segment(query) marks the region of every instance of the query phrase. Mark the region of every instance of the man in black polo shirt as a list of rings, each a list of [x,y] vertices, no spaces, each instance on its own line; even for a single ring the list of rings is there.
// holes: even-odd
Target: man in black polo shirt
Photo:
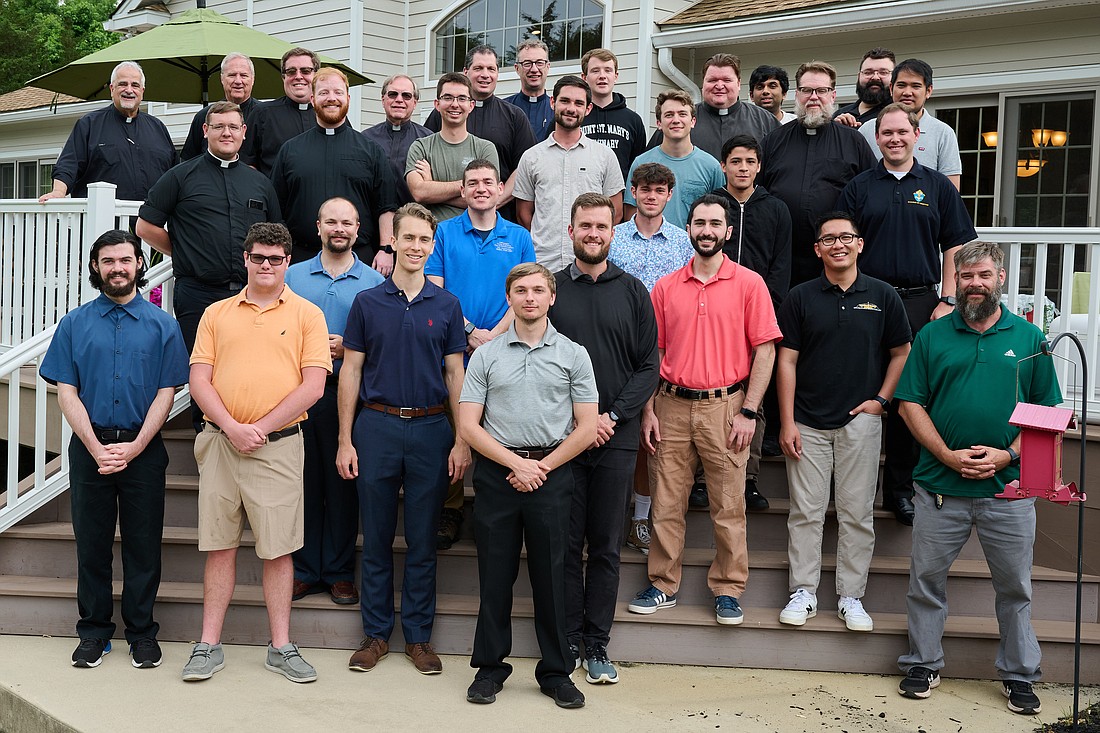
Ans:
[[[781,623],[800,626],[816,613],[821,564],[821,537],[832,481],[835,477],[835,505],[840,529],[837,550],[836,589],[839,615],[851,631],[873,631],[873,621],[862,605],[874,545],[873,506],[876,492],[882,422],[909,351],[910,331],[901,300],[890,285],[858,272],[856,260],[864,243],[849,214],[831,213],[821,220],[815,249],[825,268],[820,277],[793,288],[777,315],[783,336],[778,355],[778,381],[781,421],[780,445],[786,457],[791,502],[788,523],[789,583],[790,601],[778,617]]]
[[[172,257],[175,286],[173,296],[174,308],[188,351],[193,349],[199,322],[208,305],[239,293],[247,279],[242,246],[249,228],[253,223],[282,221],[280,206],[272,184],[266,177],[239,161],[239,153],[246,131],[240,107],[232,102],[220,101],[207,108],[205,130],[208,149],[202,155],[173,168],[162,176],[151,189],[140,211],[134,232],[157,250]],[[193,402],[192,417],[196,431],[201,431],[202,411]]]
[[[388,640],[395,624],[393,550],[399,495],[403,490],[405,552],[402,588],[401,619],[406,655],[421,674],[439,674],[443,667],[430,642],[435,613],[436,565],[436,528],[450,478],[460,479],[471,461],[468,446],[453,434],[443,404],[448,399],[456,412],[463,381],[463,355],[467,345],[459,299],[426,279],[423,268],[434,247],[435,219],[425,207],[414,203],[401,207],[394,218],[394,245],[397,257],[393,275],[382,284],[356,295],[344,333],[344,358],[338,386],[339,431],[337,465],[343,479],[356,479],[363,533],[360,604],[365,638],[348,663],[353,671],[370,671],[388,652]]]
[[[239,106],[246,119],[258,103],[252,96],[255,77],[254,65],[249,56],[236,52],[231,52],[224,57],[221,63],[220,77],[226,101],[233,102]],[[204,127],[206,120],[207,108],[202,108],[194,117],[180,155],[181,161],[186,161],[198,156],[207,149]]]
[[[892,284],[902,298],[913,335],[926,323],[951,313],[955,305],[954,253],[961,245],[978,237],[957,189],[946,176],[923,166],[914,159],[914,146],[919,136],[918,117],[899,103],[891,103],[878,115],[876,141],[884,157],[875,167],[853,178],[841,193],[836,209],[852,214],[866,242],[860,261],[861,272]],[[892,412],[886,426],[886,461],[884,469],[883,502],[903,524],[913,524],[912,475],[919,449],[901,418]]]
[[[320,60],[314,52],[298,47],[284,53],[280,66],[285,95],[275,100],[258,104],[245,118],[250,130],[241,154],[243,162],[270,176],[276,155],[286,141],[312,128],[316,123],[311,101],[313,75],[320,69]]]
[[[573,202],[569,231],[574,243],[575,262],[555,275],[558,296],[548,315],[561,333],[585,347],[591,357],[601,403],[595,443],[571,461],[574,483],[568,546],[565,562],[566,606],[566,634],[575,658],[580,659],[580,644],[584,645],[583,663],[588,683],[617,683],[618,675],[607,654],[619,583],[619,562],[624,533],[623,519],[631,492],[639,442],[641,412],[658,382],[657,323],[645,284],[607,260],[614,231],[614,205],[610,199],[597,193],[584,193]],[[583,555],[587,543],[587,564]]]

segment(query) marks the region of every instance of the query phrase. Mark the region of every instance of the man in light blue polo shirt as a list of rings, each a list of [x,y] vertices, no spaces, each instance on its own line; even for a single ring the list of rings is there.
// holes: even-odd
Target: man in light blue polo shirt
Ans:
[[[507,331],[515,316],[504,296],[504,283],[509,272],[515,265],[536,260],[531,236],[527,230],[505,219],[497,213],[497,204],[504,192],[496,166],[489,159],[475,159],[468,164],[463,173],[461,195],[468,207],[465,212],[438,225],[435,236],[435,247],[424,269],[428,279],[457,296],[462,307],[467,337],[466,361],[475,349]],[[463,485],[457,482],[451,485],[441,514],[437,537],[437,549],[449,549],[459,536],[463,519]]]
[[[384,282],[383,277],[356,257],[352,247],[358,237],[359,219],[357,208],[345,198],[333,198],[324,202],[318,211],[317,226],[323,249],[317,256],[288,268],[285,282],[292,290],[319,307],[325,315],[333,367],[322,397],[311,409],[304,427],[305,460],[304,477],[304,547],[293,553],[294,571],[293,599],[297,600],[309,594],[327,592],[336,604],[355,605],[360,600],[353,581],[358,512],[358,504],[354,481],[340,478],[335,463],[338,439],[337,418],[337,384],[343,353],[343,336],[349,311],[357,293]]]

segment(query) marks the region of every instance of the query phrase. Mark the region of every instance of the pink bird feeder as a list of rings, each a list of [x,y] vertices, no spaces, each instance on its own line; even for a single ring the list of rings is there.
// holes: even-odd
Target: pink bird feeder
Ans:
[[[1074,483],[1067,485],[1062,482],[1062,450],[1063,434],[1074,422],[1073,410],[1025,403],[1018,403],[1008,423],[1021,428],[1020,467],[1020,479],[1009,483],[997,497],[1015,500],[1034,497],[1048,500],[1065,506],[1075,502],[1084,502],[1087,498],[1083,492],[1078,492]]]

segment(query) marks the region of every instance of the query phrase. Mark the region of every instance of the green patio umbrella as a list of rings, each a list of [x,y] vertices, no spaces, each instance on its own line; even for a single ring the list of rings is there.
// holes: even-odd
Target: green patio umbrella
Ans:
[[[200,8],[187,11],[169,22],[73,62],[64,67],[31,80],[28,85],[75,96],[87,100],[110,99],[108,83],[111,71],[120,62],[130,60],[140,63],[146,75],[145,101],[192,103],[204,103],[224,97],[219,76],[221,59],[232,51],[247,54],[254,62],[256,73],[253,96],[258,99],[275,98],[284,95],[279,63],[282,54],[296,45],[239,24],[209,9]],[[372,82],[366,76],[327,56],[320,56],[323,65],[339,68],[347,75],[352,86]]]

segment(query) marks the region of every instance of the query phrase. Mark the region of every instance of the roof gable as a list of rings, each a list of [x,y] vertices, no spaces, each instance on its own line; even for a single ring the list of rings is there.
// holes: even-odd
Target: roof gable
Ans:
[[[693,5],[661,22],[660,26],[675,25],[684,25],[732,20],[756,16],[777,15],[792,11],[797,11],[820,6],[845,4],[848,0],[700,0]]]

